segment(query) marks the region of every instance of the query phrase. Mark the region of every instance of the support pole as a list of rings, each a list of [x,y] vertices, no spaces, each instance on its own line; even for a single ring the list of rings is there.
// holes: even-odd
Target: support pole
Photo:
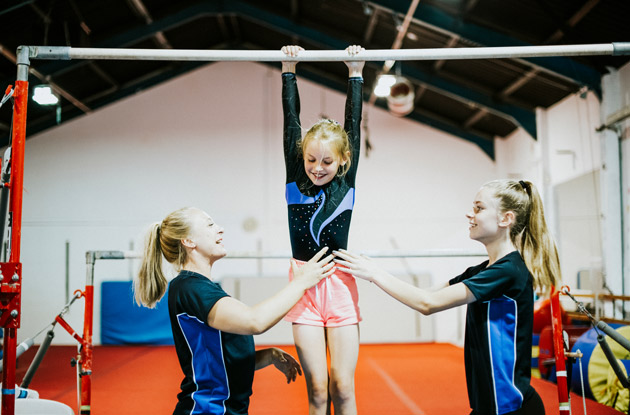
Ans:
[[[630,55],[630,42],[615,42],[617,43],[599,44],[530,46],[502,47],[453,48],[397,49],[366,50],[354,56],[349,56],[344,50],[309,50],[300,52],[299,57],[290,58],[279,50],[186,50],[160,49],[90,48],[57,47],[53,46],[28,46],[31,59],[62,60],[80,59],[105,60],[158,60],[181,61],[263,61],[272,62],[293,61],[308,62],[341,61],[436,60],[471,59],[517,58],[532,57],[582,56],[599,55]]]
[[[571,411],[568,388],[565,351],[564,346],[562,323],[561,312],[559,298],[560,291],[554,290],[551,295],[551,304],[554,352],[556,363],[556,369],[557,385],[559,405],[559,415],[570,415]]]
[[[32,362],[22,380],[20,387],[25,388],[29,387],[33,377],[38,369],[54,338],[54,325],[47,333],[45,339],[41,344]]]
[[[21,272],[20,255],[22,212],[22,198],[26,120],[28,97],[28,87],[29,51],[28,47],[19,47],[17,61],[17,77],[14,95],[13,125],[12,142],[10,192],[9,208],[11,232],[11,241],[9,263],[3,263],[2,270],[6,271],[7,266],[14,267],[14,272],[4,273],[0,285],[0,294],[3,300],[3,306],[8,301],[8,309],[2,308],[2,314],[1,319],[4,330],[4,344],[1,412],[5,415],[14,415],[15,409],[15,380],[17,329],[20,325],[21,303]]]
[[[86,270],[85,303],[84,320],[83,341],[80,352],[80,358],[78,364],[79,387],[80,391],[79,402],[80,405],[79,410],[79,415],[87,415],[91,414],[91,381],[93,357],[93,345],[92,341],[93,325],[93,305],[94,289],[93,285],[94,277],[94,269],[96,257],[93,252],[89,251],[86,254],[87,269]]]

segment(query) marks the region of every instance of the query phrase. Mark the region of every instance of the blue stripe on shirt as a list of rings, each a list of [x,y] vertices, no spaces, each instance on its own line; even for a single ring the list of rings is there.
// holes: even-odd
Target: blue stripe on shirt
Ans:
[[[193,376],[196,387],[196,391],[192,395],[194,405],[190,414],[204,414],[221,415],[225,414],[225,403],[230,394],[222,347],[221,332],[208,326],[195,317],[184,313],[177,316],[178,322],[192,355],[191,361]]]
[[[504,296],[488,302],[488,341],[490,349],[491,366],[493,381],[493,385],[497,414],[502,414],[519,409],[523,401],[523,396],[514,383],[514,373],[516,361],[516,345],[517,323],[518,318],[516,300]]]

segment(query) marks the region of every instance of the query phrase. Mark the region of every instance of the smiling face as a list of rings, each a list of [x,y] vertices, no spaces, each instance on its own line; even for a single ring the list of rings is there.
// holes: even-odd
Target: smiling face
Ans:
[[[473,202],[473,209],[465,215],[469,221],[469,234],[471,239],[476,240],[486,245],[499,238],[505,230],[502,220],[502,215],[498,210],[498,202],[492,189],[484,187],[477,193]]]
[[[315,186],[322,186],[330,182],[336,175],[340,166],[345,164],[331,147],[330,142],[325,142],[315,139],[307,141],[304,151],[304,167],[308,177]]]
[[[223,244],[223,228],[216,224],[208,214],[200,210],[195,210],[191,218],[191,228],[188,240],[192,242],[196,251],[208,259],[211,264],[217,260],[227,255],[227,252]]]

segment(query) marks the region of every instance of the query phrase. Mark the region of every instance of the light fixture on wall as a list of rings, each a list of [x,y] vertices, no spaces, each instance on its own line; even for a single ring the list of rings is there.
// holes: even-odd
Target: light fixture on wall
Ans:
[[[59,103],[59,99],[53,92],[50,86],[46,84],[42,84],[34,87],[33,93],[33,97],[32,97],[34,101],[41,105],[55,105]]]

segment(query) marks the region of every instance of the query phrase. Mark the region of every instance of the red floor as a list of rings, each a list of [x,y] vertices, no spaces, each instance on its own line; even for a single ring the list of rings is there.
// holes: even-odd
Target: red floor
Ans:
[[[462,349],[449,344],[395,344],[391,345],[362,345],[356,375],[356,391],[358,411],[360,415],[467,415],[470,411],[467,401]],[[172,346],[96,346],[94,353],[94,370],[92,378],[92,415],[143,415],[168,414],[172,412],[182,375]],[[304,378],[300,377],[297,382],[288,385],[283,375],[271,366],[256,373],[249,415],[291,415],[308,413]],[[77,408],[76,369],[70,366],[70,359],[76,355],[76,346],[54,346],[47,354],[30,386],[39,392],[41,398],[56,400]],[[543,399],[548,414],[558,414],[557,388],[555,384],[535,379],[532,383]],[[621,413],[587,399],[587,413],[593,415],[617,415]],[[36,350],[32,348],[23,355],[18,363],[17,378],[22,379]],[[583,415],[581,397],[572,394],[572,415]],[[295,349],[291,346],[281,346],[295,356]]]

